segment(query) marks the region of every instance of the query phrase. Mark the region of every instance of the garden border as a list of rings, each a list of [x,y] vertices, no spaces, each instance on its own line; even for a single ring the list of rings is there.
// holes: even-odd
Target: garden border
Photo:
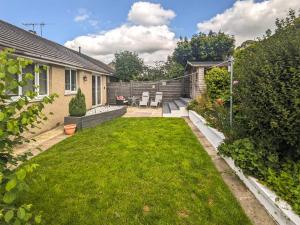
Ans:
[[[70,116],[64,117],[64,125],[71,124],[76,124],[78,130],[80,130],[82,129],[96,126],[104,122],[111,120],[115,118],[120,117],[126,113],[127,111],[127,106],[122,106],[121,108],[109,111],[97,113],[95,114],[87,115],[80,117]]]
[[[290,205],[286,202],[278,197],[275,193],[265,186],[258,182],[258,180],[253,177],[249,176],[245,176],[241,170],[235,166],[234,161],[230,157],[226,157],[222,156],[222,157],[226,162],[229,166],[237,175],[254,195],[260,203],[264,206],[267,211],[274,219],[278,224],[283,225],[295,225],[300,224],[300,217],[294,213]],[[208,126],[205,119],[195,112],[196,111],[189,110],[189,117],[192,122],[202,133],[213,146],[217,152],[218,146],[222,143],[225,138],[224,134],[211,127]]]

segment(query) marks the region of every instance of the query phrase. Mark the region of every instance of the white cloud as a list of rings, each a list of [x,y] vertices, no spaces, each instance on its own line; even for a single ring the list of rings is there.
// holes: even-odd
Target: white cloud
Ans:
[[[86,53],[92,56],[100,58],[104,55],[110,55],[123,50],[127,50],[139,53],[141,57],[143,57],[147,63],[152,63],[152,61],[166,60],[168,54],[175,48],[176,44],[175,34],[165,25],[159,26],[155,26],[147,27],[139,25],[123,25],[116,28],[99,34],[93,35],[80,36],[71,41],[66,42],[64,46],[74,49],[78,49],[78,46],[81,46],[82,50]]]
[[[260,2],[256,2],[253,0],[246,0],[244,1],[236,1],[232,7],[226,10],[222,13],[217,15],[210,19],[210,20],[198,23],[198,31],[208,32],[210,30],[217,31],[221,30],[222,31],[236,36],[237,46],[246,40],[252,40],[263,35],[267,29],[274,29],[275,25],[275,18],[285,18],[289,9],[293,9],[298,10],[300,7],[300,0],[268,0]]]
[[[136,24],[147,26],[160,25],[164,25],[169,23],[176,15],[173,10],[167,10],[163,8],[160,4],[156,4],[148,2],[137,2],[132,5],[130,12],[129,10],[128,19],[128,20]]]
[[[77,22],[81,22],[86,20],[90,17],[90,13],[85,9],[84,8],[80,8],[79,10],[78,8],[78,14],[74,17],[74,21]]]
[[[176,46],[177,39],[174,34],[167,25],[168,21],[171,19],[169,10],[165,10],[158,4],[154,4],[148,3],[152,6],[153,5],[163,12],[167,12],[165,16],[160,16],[160,19],[154,21],[152,25],[148,22],[142,21],[142,24],[138,24],[137,20],[129,20],[135,24],[128,23],[107,31],[101,31],[96,34],[90,34],[77,37],[72,40],[66,42],[64,46],[77,50],[80,45],[83,52],[91,56],[108,63],[112,61],[115,53],[124,50],[136,52],[143,58],[146,64],[152,64],[156,61],[166,61],[168,55],[170,55]],[[150,10],[155,16],[160,15],[154,10]],[[144,1],[143,6],[148,6]],[[139,7],[139,12],[143,11]],[[152,16],[148,15],[148,20]],[[129,18],[130,12],[128,16]]]

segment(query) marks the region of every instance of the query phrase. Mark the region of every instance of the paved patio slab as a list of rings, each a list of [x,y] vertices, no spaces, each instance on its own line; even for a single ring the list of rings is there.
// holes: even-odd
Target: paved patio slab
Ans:
[[[128,107],[127,109],[127,113],[124,114],[123,117],[162,117],[162,108],[158,108],[142,107]]]
[[[55,128],[48,131],[42,133],[32,138],[36,141],[30,141],[32,142],[21,144],[23,145],[18,146],[14,149],[14,153],[18,155],[23,154],[30,151],[33,155],[32,157],[35,156],[48,149],[59,142],[65,139],[70,136],[64,134],[63,127],[64,126],[60,126]]]

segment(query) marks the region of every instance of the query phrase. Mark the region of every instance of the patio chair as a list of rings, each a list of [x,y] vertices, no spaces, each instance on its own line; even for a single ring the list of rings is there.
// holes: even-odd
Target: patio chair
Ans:
[[[142,100],[139,102],[139,106],[146,106],[147,108],[149,101],[149,92],[143,92],[142,96]]]
[[[153,101],[151,101],[150,106],[153,107],[159,107],[157,106],[161,105],[163,93],[161,92],[156,92],[155,100]]]

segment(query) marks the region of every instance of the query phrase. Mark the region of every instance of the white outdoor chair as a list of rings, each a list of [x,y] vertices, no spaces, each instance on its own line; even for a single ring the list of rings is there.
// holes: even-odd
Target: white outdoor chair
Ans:
[[[147,108],[149,101],[149,92],[143,92],[142,96],[142,100],[139,102],[139,106],[146,106]]]
[[[162,92],[156,92],[155,100],[153,101],[151,101],[150,106],[153,107],[157,107],[161,104],[162,100],[163,94]]]

